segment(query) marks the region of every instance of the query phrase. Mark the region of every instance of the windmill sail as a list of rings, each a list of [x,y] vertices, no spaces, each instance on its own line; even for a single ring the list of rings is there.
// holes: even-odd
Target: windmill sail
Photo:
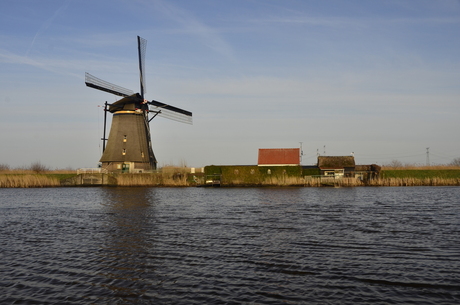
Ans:
[[[144,94],[146,93],[145,78],[145,72],[144,74],[145,68],[145,56],[147,41],[139,36],[137,36],[138,44],[138,50],[139,64],[140,84],[140,88],[141,92],[140,93],[142,98],[144,98]]]
[[[113,84],[98,78],[86,72],[85,73],[85,84],[89,87],[90,87],[116,95],[125,97],[134,94],[132,90]]]
[[[193,124],[192,117],[192,112],[187,111],[176,107],[152,100],[152,101],[148,102],[149,105],[153,106],[151,112],[157,112],[158,116],[167,118],[176,121],[189,124]]]

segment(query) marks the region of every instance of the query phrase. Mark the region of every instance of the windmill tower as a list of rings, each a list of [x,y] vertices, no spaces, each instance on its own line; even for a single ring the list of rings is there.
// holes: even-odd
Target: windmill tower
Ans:
[[[88,73],[85,73],[85,82],[87,86],[119,96],[124,97],[112,104],[105,102],[104,122],[103,149],[103,154],[100,160],[103,168],[111,172],[125,172],[136,173],[154,170],[157,168],[157,162],[152,148],[149,123],[154,117],[159,116],[185,123],[192,124],[192,113],[188,111],[153,100],[149,101],[144,98],[145,88],[145,60],[146,40],[137,35],[140,79],[140,93],[135,93],[131,90],[118,86],[102,80]],[[113,114],[112,122],[109,136],[106,140],[106,123],[107,111]],[[107,139],[107,146],[104,144]]]

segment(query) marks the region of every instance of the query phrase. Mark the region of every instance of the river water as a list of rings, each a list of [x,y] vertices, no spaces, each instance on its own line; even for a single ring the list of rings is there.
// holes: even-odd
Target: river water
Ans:
[[[0,304],[460,304],[460,187],[429,187],[391,188],[387,187],[333,188],[122,188],[97,187],[83,188],[0,189]]]

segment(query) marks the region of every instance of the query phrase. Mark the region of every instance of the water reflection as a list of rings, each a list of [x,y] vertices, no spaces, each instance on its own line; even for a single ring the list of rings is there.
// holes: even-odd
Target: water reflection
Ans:
[[[153,247],[155,228],[155,192],[146,188],[103,188],[102,203],[106,217],[102,230],[104,234],[99,253],[101,270],[100,275],[107,279],[101,284],[121,299],[141,297],[147,292],[149,284],[146,280],[146,275],[156,268],[151,263],[150,252]]]

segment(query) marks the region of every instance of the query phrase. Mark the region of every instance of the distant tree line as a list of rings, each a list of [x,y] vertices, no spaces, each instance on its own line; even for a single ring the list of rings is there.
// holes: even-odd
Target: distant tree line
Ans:
[[[412,167],[424,167],[424,165],[417,164],[405,163],[405,164],[400,161],[395,159],[388,163],[383,165],[384,167],[395,168],[393,169]],[[445,166],[460,167],[460,157],[456,157],[458,158],[454,158],[450,163],[446,164],[439,164],[435,166]]]
[[[0,163],[0,172],[15,171],[31,171],[35,173],[42,173],[51,171],[51,168],[43,164],[39,161],[37,161],[32,163],[28,166],[24,166],[16,168],[11,168],[8,164],[4,164]]]

